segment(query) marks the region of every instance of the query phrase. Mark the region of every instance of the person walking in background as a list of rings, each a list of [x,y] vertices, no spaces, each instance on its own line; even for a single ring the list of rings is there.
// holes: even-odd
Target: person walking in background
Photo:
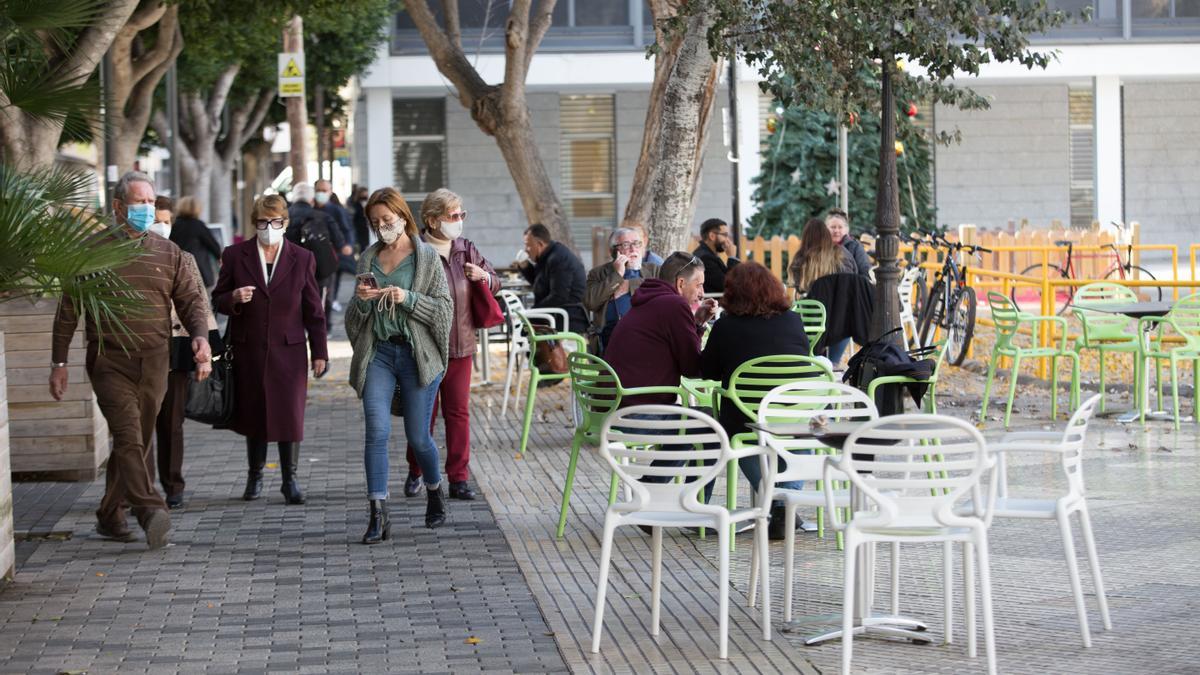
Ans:
[[[228,247],[223,254],[221,271],[213,296],[217,310],[230,316],[228,334],[234,357],[233,386],[237,404],[229,428],[246,438],[248,476],[243,498],[248,501],[261,497],[268,442],[277,442],[282,476],[281,491],[287,504],[304,504],[306,500],[298,481],[299,451],[303,433],[309,359],[314,377],[323,376],[327,366],[326,322],[316,281],[314,256],[307,249],[285,240],[284,234],[289,224],[285,200],[277,194],[258,198],[250,216],[257,232],[256,238]]]
[[[301,182],[293,186],[292,203],[287,210],[288,225],[285,235],[288,240],[305,248],[313,254],[315,262],[314,273],[322,299],[327,332],[332,326],[332,285],[339,266],[339,255],[345,244],[341,230],[329,215],[322,210],[314,208],[315,192],[312,184]]]
[[[586,281],[586,272],[579,258],[566,246],[552,239],[548,228],[540,224],[534,224],[524,231],[524,249],[529,259],[520,265],[519,270],[523,277],[531,284],[534,295],[534,308],[561,308],[567,311],[568,327],[556,326],[556,330],[568,330],[582,335],[586,332],[587,318],[583,303]]]
[[[352,196],[349,205],[358,253],[364,251],[372,242],[366,214],[366,206],[369,195],[368,189],[364,186],[356,186],[352,188]]]
[[[839,208],[833,208],[828,211],[825,219],[825,223],[831,234],[834,243],[845,248],[855,264],[856,272],[863,276],[869,276],[872,266],[870,259],[860,241],[849,234],[849,219],[847,213]]]
[[[97,513],[97,534],[125,543],[136,539],[128,527],[126,509],[130,508],[144,532],[150,550],[166,546],[171,523],[165,502],[154,488],[150,454],[155,424],[167,387],[170,333],[169,313],[172,305],[177,308],[191,338],[191,355],[197,366],[196,379],[204,380],[211,371],[207,313],[204,292],[186,265],[183,252],[169,240],[148,231],[155,219],[155,189],[152,180],[144,173],[128,172],[120,178],[113,189],[113,211],[117,225],[102,236],[133,241],[141,254],[114,272],[138,294],[140,312],[121,318],[124,330],[105,320],[98,327],[94,312],[85,314],[87,344],[86,369],[99,406],[112,436],[112,446],[105,473],[105,492]],[[79,309],[69,295],[61,299],[53,322],[49,390],[54,400],[62,400],[68,388],[68,351],[79,320]]]
[[[734,250],[728,224],[719,218],[712,218],[701,224],[700,231],[700,243],[693,253],[703,263],[705,271],[704,293],[723,293],[725,273],[741,262],[733,254]],[[727,260],[721,260],[720,253],[729,253]]]
[[[204,283],[205,289],[212,289],[216,280],[216,272],[215,265],[222,255],[221,247],[206,224],[201,219],[201,205],[195,197],[185,196],[179,200],[175,210],[175,218],[170,229],[170,240],[183,250],[193,256]]]
[[[746,262],[729,271],[721,304],[724,314],[714,323],[700,358],[700,370],[702,378],[720,381],[722,387],[729,389],[732,375],[743,363],[762,356],[783,355],[809,356],[809,343],[801,315],[790,311],[791,304],[783,284],[766,267],[754,262]],[[749,430],[745,425],[752,421],[733,404],[720,406],[719,421],[730,438]],[[769,537],[774,540],[784,539],[784,501],[772,503]],[[757,458],[739,461],[740,470],[757,493],[761,488],[761,467]],[[799,489],[801,484],[784,482],[780,487]]]
[[[354,255],[355,249],[355,234],[350,215],[340,202],[336,194],[332,192],[331,182],[322,178],[314,184],[314,200],[316,208],[328,215],[341,235],[343,244],[338,251],[338,269],[334,272],[330,287],[331,299],[329,306],[334,312],[342,312],[342,306],[338,301],[341,277],[343,272],[353,275],[355,267]]]
[[[166,392],[156,420],[156,451],[158,479],[163,488],[168,509],[174,510],[183,507],[183,494],[186,485],[182,475],[182,465],[184,444],[183,423],[189,381],[197,368],[191,353],[187,332],[172,302],[171,313],[171,335],[168,378]],[[157,196],[155,203],[155,222],[149,227],[152,233],[169,238],[173,221],[173,202],[169,197]],[[224,347],[206,294],[204,300],[208,313],[208,338],[211,350],[216,354],[223,353]],[[193,255],[183,252],[184,263],[197,284],[203,288],[203,282]]]
[[[366,429],[364,456],[370,519],[362,543],[375,544],[390,537],[390,521],[387,508],[389,468],[388,444],[391,428],[391,409],[394,396],[401,403],[406,439],[420,465],[427,495],[425,523],[428,528],[439,528],[446,520],[446,491],[442,486],[438,450],[430,430],[433,404],[449,360],[450,335],[454,321],[454,307],[443,264],[434,248],[420,240],[416,223],[402,195],[393,188],[384,188],[372,194],[366,207],[369,221],[379,240],[360,256],[355,299],[345,311],[346,332],[353,349],[349,380],[363,404]]]
[[[433,406],[431,430],[436,423],[439,401],[445,425],[446,443],[446,476],[449,482],[448,495],[451,499],[474,500],[475,494],[469,484],[470,432],[470,387],[473,356],[477,348],[476,328],[471,311],[471,296],[474,285],[482,284],[487,293],[496,294],[500,289],[500,282],[492,265],[463,234],[466,213],[459,195],[443,188],[430,193],[421,204],[422,240],[436,250],[441,259],[453,302],[454,311],[449,338],[449,360]],[[405,497],[413,497],[420,493],[422,470],[410,444],[407,449],[408,473],[404,487]]]

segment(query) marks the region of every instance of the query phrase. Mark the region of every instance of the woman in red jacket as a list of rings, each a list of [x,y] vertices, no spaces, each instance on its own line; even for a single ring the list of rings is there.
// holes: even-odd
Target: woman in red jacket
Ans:
[[[278,442],[282,481],[281,490],[288,504],[302,504],[306,501],[296,478],[306,399],[309,350],[314,377],[324,374],[328,358],[324,312],[315,277],[315,258],[307,249],[283,240],[288,223],[286,201],[276,194],[257,199],[250,216],[258,237],[226,248],[213,297],[216,310],[230,316],[229,337],[233,349],[235,414],[229,428],[246,437],[249,473],[243,498],[249,501],[261,497],[262,472],[266,459],[268,442]]]
[[[474,500],[475,494],[468,483],[470,444],[469,415],[469,397],[473,355],[477,349],[476,330],[472,318],[470,297],[473,285],[481,284],[486,291],[495,295],[500,289],[500,282],[491,264],[479,252],[471,241],[462,236],[466,215],[460,196],[442,187],[427,195],[421,206],[422,239],[437,251],[442,260],[454,305],[454,318],[451,328],[448,366],[439,388],[439,396],[434,405],[431,427],[435,426],[439,402],[445,423],[447,456],[445,469],[449,484],[448,496],[453,499]],[[418,495],[422,486],[420,467],[410,446],[407,452],[409,470],[405,485],[405,495],[410,498]]]

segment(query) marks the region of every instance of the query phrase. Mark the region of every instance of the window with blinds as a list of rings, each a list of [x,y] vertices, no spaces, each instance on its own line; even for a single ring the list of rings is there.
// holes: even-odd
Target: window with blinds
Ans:
[[[409,203],[420,203],[427,193],[446,185],[445,98],[428,99],[393,99],[393,140],[395,185]]]
[[[612,227],[616,225],[615,160],[615,128],[614,97],[610,95],[567,95],[560,98],[560,153],[562,197],[566,217],[576,246],[583,250],[591,248],[591,232],[594,227]]]
[[[1094,93],[1091,85],[1068,88],[1069,122],[1070,221],[1073,228],[1085,228],[1091,225],[1095,217],[1095,140],[1094,117]]]

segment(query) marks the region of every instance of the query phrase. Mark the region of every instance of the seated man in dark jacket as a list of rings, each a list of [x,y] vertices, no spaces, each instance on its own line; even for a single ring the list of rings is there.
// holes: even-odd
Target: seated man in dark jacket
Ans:
[[[586,272],[581,261],[569,248],[551,238],[548,228],[540,224],[533,224],[524,232],[524,246],[531,262],[520,267],[521,275],[531,284],[534,295],[534,308],[561,308],[566,310],[569,320],[568,330],[583,335],[587,332],[587,319],[583,304],[586,279]]]
[[[728,224],[716,217],[703,222],[700,228],[700,244],[693,252],[703,263],[705,270],[704,293],[723,293],[725,274],[741,261],[731,255],[724,262],[718,254],[734,250]]]

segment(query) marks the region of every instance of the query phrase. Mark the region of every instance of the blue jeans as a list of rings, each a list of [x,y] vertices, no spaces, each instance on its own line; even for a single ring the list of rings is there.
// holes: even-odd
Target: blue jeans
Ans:
[[[837,341],[827,346],[828,356],[834,367],[837,367],[841,360],[850,343],[850,338],[848,337]]]
[[[413,450],[427,486],[436,487],[440,482],[439,451],[430,432],[432,408],[443,374],[439,374],[429,385],[422,387],[419,383],[418,369],[410,346],[381,341],[377,345],[376,354],[368,366],[363,394],[363,406],[366,425],[366,438],[364,458],[369,499],[388,499],[389,462],[388,445],[391,428],[391,402],[397,385],[401,391],[404,426],[408,445]]]
[[[739,468],[742,475],[747,479],[756,494],[759,489],[762,480],[761,461],[759,457],[749,457],[738,460]],[[775,488],[783,488],[799,490],[803,488],[804,481],[783,481],[775,484]],[[781,459],[778,464],[778,470],[784,469],[784,463]]]

